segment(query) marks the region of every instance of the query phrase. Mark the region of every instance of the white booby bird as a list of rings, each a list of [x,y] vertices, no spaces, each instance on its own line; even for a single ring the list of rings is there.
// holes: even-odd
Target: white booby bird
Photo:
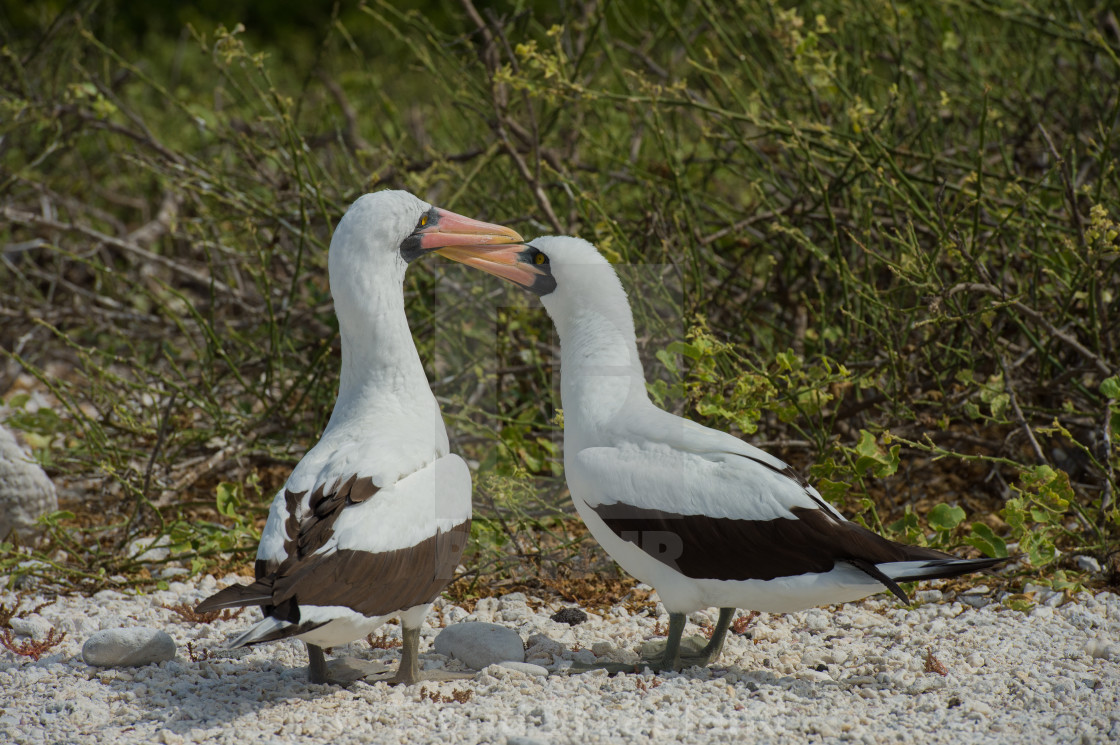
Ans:
[[[402,287],[407,264],[425,253],[451,247],[521,242],[516,232],[436,208],[404,191],[383,191],[359,197],[340,220],[329,245],[328,268],[342,344],[339,392],[331,418],[318,443],[298,463],[272,503],[257,554],[254,584],[230,586],[197,605],[198,612],[261,604],[265,619],[232,641],[230,648],[294,636],[308,644],[311,682],[329,682],[322,648],[344,644],[369,634],[392,616],[400,616],[403,640],[402,659],[392,683],[413,684],[420,678],[417,651],[421,623],[432,602],[449,582],[467,543],[472,513],[470,472],[462,458],[450,453],[445,427],[409,330]],[[350,664],[349,680],[362,671]]]
[[[655,668],[679,670],[682,664],[680,643],[687,612],[715,606],[722,610],[709,644],[684,656],[684,663],[704,666],[718,655],[736,607],[771,612],[791,612],[815,606],[853,601],[887,589],[909,603],[898,582],[959,575],[990,567],[1003,559],[964,560],[931,549],[894,543],[845,518],[783,461],[724,432],[702,426],[659,409],[649,400],[627,296],[613,268],[588,241],[569,237],[541,237],[523,246],[455,248],[442,255],[520,284],[539,295],[560,336],[566,482],[581,518],[606,551],[634,577],[654,587],[670,614],[669,634],[662,657],[645,661]]]

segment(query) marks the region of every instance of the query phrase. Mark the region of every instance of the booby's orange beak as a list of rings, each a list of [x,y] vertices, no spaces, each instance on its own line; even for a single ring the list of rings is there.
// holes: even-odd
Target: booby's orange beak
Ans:
[[[422,215],[416,229],[401,245],[401,257],[410,262],[429,252],[437,252],[450,247],[479,247],[515,244],[523,244],[523,239],[517,232],[507,227],[475,220],[437,207],[433,207]]]
[[[444,209],[434,207],[421,219],[428,221],[413,234],[419,237],[419,245],[422,250],[427,251],[446,247],[503,245],[512,243],[519,244],[524,242],[522,237],[515,231],[507,227],[475,220]]]
[[[542,273],[533,265],[524,261],[523,256],[527,246],[521,244],[499,246],[477,247],[451,246],[437,250],[436,253],[446,258],[484,271],[495,276],[514,282],[525,287],[531,286]]]
[[[402,255],[409,261],[430,251],[456,262],[468,265],[517,284],[541,295],[554,291],[556,284],[547,265],[538,265],[534,260],[541,252],[528,246],[518,233],[506,227],[474,220],[433,206],[422,218],[416,230],[402,245]]]

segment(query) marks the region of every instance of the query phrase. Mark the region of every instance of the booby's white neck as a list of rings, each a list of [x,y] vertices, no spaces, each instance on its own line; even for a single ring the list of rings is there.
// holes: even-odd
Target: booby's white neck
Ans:
[[[556,291],[541,298],[553,320],[561,340],[561,396],[564,411],[566,450],[594,445],[599,438],[609,438],[622,422],[621,416],[650,405],[642,366],[638,353],[632,316],[625,292],[612,267],[605,262],[599,263],[552,267],[559,283]]]
[[[338,399],[323,439],[339,436],[371,439],[382,433],[414,433],[430,443],[435,436],[437,449],[447,450],[445,429],[410,331],[405,310],[400,271],[376,271],[337,276],[332,271],[332,286],[342,342],[342,356]]]

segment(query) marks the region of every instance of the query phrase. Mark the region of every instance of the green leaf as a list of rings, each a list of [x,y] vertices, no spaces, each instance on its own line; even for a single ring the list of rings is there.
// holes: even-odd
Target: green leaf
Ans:
[[[898,455],[900,446],[895,444],[887,452],[881,448],[872,434],[866,430],[861,430],[860,439],[854,450],[858,457],[854,466],[859,475],[865,475],[870,471],[876,478],[883,478],[894,474],[897,470],[900,460]]]
[[[6,405],[11,409],[22,409],[30,399],[30,394],[26,393],[19,393],[10,397]]]
[[[216,507],[219,513],[225,516],[233,518],[239,518],[237,508],[240,503],[240,486],[229,482],[221,482],[216,489]]]
[[[1103,380],[1100,385],[1100,391],[1107,399],[1120,399],[1120,376],[1113,376]]]
[[[916,545],[926,545],[927,541],[921,528],[918,516],[911,511],[907,504],[903,517],[896,521],[886,526],[886,531],[890,534],[900,537],[905,543]]]
[[[1010,403],[1010,396],[1006,393],[1000,393],[993,396],[989,402],[993,417],[997,419],[1003,419],[1008,407]]]
[[[995,534],[988,525],[980,522],[974,522],[971,527],[972,534],[965,538],[965,542],[973,546],[989,557],[1007,557],[1008,553],[1004,540]]]
[[[798,370],[801,366],[801,359],[792,351],[776,353],[775,360],[781,369],[792,372]]]
[[[965,517],[965,511],[960,506],[952,506],[943,503],[934,506],[927,515],[927,523],[934,529],[938,531],[949,531],[953,529],[963,521]]]
[[[43,515],[38,518],[38,523],[50,526],[57,526],[60,522],[74,519],[76,515],[72,512],[67,510],[60,510],[47,514]]]
[[[695,345],[679,341],[674,341],[669,344],[665,351],[670,354],[681,354],[693,360],[698,360],[702,357],[703,351]],[[661,359],[660,354],[657,358]]]
[[[836,503],[842,500],[846,495],[850,489],[850,483],[833,481],[827,478],[821,478],[816,480],[814,485],[820,494],[830,503]]]
[[[676,377],[680,377],[680,372],[677,365],[677,359],[676,355],[665,349],[656,351],[655,355],[665,368]]]

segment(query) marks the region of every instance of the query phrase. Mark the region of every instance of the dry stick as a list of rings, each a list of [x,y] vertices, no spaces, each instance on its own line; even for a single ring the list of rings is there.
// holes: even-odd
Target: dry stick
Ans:
[[[1107,466],[1107,472],[1102,495],[1100,512],[1102,516],[1111,505],[1113,500],[1112,486],[1115,480],[1115,473],[1113,465],[1111,436],[1110,432],[1111,426],[1111,405],[1114,399],[1109,399],[1105,406],[1103,428],[1103,442],[1105,446],[1104,452],[1105,456],[1104,460]]]
[[[1051,323],[1040,313],[1017,300],[1011,300],[998,288],[991,284],[966,282],[957,284],[948,291],[948,297],[962,291],[974,291],[994,295],[1031,318],[1047,329],[1050,334],[1061,340],[1091,361],[1106,377],[1113,374],[1112,370],[1104,360],[1083,345],[1072,336],[1056,327]]]
[[[534,183],[540,183],[541,152],[539,131],[535,111],[527,91],[522,91],[522,101],[529,119],[531,136],[527,139],[525,135],[521,136],[522,141],[531,146],[534,159]],[[515,66],[515,72],[518,72],[516,65],[516,57],[510,44],[492,9],[487,8],[487,14],[504,49],[507,57]],[[557,226],[557,232],[561,232]],[[512,120],[508,121],[513,124]]]
[[[495,48],[494,36],[470,0],[460,0],[466,13],[476,25],[484,41],[482,59],[487,68],[491,86],[491,101],[496,118],[494,128],[499,137],[503,148],[514,162],[523,179],[530,188],[537,203],[553,230],[557,233],[565,232],[555,213],[548,197],[540,185],[539,179],[534,176],[524,159],[510,140],[508,130],[513,128],[514,123],[504,112],[504,88],[494,84],[493,78],[497,63],[498,52]]]
[[[323,70],[319,70],[319,76],[324,85],[334,98],[336,103],[341,111],[346,123],[346,127],[343,133],[345,143],[355,155],[360,150],[372,151],[373,149],[367,140],[360,134],[357,113],[349,101],[340,85]]]
[[[5,219],[21,224],[43,226],[64,232],[76,232],[100,242],[120,249],[167,268],[204,285],[211,285],[231,295],[244,307],[249,308],[249,304],[242,293],[210,275],[180,264],[165,257],[147,250],[133,242],[108,235],[87,226],[65,223],[49,218],[13,209],[9,207],[3,207],[0,212]]]
[[[241,453],[249,447],[248,443],[239,442],[225,446],[207,458],[199,467],[191,469],[167,489],[166,488],[152,504],[156,509],[167,507],[174,503],[182,491],[202,477],[216,470]]]
[[[145,472],[144,479],[135,509],[125,530],[118,548],[123,547],[134,523],[140,513],[141,505],[146,504],[153,509],[161,523],[160,533],[162,533],[162,517],[147,495],[150,487],[152,471],[157,458],[165,443],[169,424],[174,404],[179,392],[173,389],[162,414],[157,436],[157,440],[152,450]]]
[[[1045,140],[1050,151],[1056,160],[1059,173],[1063,182],[1065,194],[1076,230],[1082,247],[1087,247],[1084,231],[1084,227],[1078,206],[1073,182],[1071,176],[1069,163],[1060,155],[1048,133],[1041,123],[1037,123],[1038,128]],[[1103,329],[1108,327],[1108,304],[1102,301],[1099,283],[1093,283],[1093,303],[1099,316],[1099,327]]]
[[[150,245],[167,233],[173,220],[177,217],[179,209],[179,198],[173,192],[166,192],[163,197],[155,218],[129,234],[127,239],[138,246]]]
[[[1070,206],[1070,211],[1082,245],[1085,244],[1084,230],[1080,213],[1077,206],[1076,195],[1068,171],[1068,165],[1065,160],[1059,153],[1048,133],[1040,122],[1037,126],[1048,146],[1057,163],[1057,167],[1065,188],[1065,194]]]
[[[1017,401],[1017,397],[1011,384],[1010,375],[1002,354],[997,353],[997,359],[1003,372],[1005,390],[1008,394],[1010,403],[1019,423],[1031,444],[1037,458],[1037,462],[1041,465],[1047,462],[1044,454],[1038,442]]]

